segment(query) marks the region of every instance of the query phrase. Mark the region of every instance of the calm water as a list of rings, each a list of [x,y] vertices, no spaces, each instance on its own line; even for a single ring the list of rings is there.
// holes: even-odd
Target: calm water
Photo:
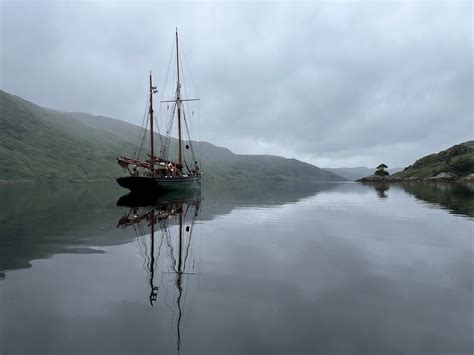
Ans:
[[[153,207],[120,207],[116,205],[123,191],[114,186],[97,184],[48,185],[0,185],[0,354],[175,354],[371,354],[473,354],[474,319],[473,238],[474,232],[474,188],[445,185],[421,185],[377,187],[355,184],[316,184],[304,187],[288,184],[261,185],[237,183],[207,183],[200,196],[167,196]]]

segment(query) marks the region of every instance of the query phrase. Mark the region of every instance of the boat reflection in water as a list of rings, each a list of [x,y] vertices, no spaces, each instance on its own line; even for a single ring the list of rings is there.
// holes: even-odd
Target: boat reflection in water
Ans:
[[[117,228],[133,228],[137,238],[140,252],[144,259],[144,267],[148,276],[149,289],[148,300],[152,307],[157,300],[161,287],[166,288],[166,283],[170,282],[174,285],[176,293],[176,299],[172,308],[176,326],[177,347],[178,353],[181,345],[181,322],[183,317],[186,289],[185,280],[188,275],[199,275],[198,264],[193,251],[193,229],[199,212],[201,199],[200,191],[189,191],[187,192],[171,192],[163,194],[156,198],[130,194],[123,196],[118,200],[117,206],[128,207],[118,222]],[[158,287],[154,278],[160,276]],[[162,302],[166,303],[165,295]],[[149,229],[151,235],[147,235]],[[169,290],[165,290],[166,295]]]

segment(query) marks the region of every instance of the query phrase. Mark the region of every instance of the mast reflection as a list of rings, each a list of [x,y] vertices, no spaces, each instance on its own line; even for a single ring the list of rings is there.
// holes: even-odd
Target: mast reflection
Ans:
[[[173,282],[176,289],[176,299],[175,303],[177,312],[176,327],[177,347],[178,353],[181,345],[181,324],[185,300],[183,296],[186,292],[184,282],[184,275],[198,275],[195,259],[192,255],[192,240],[193,228],[198,216],[201,204],[200,191],[185,193],[175,193],[163,194],[158,198],[138,196],[130,194],[123,196],[117,201],[117,206],[128,207],[118,222],[117,228],[133,228],[138,240],[144,243],[144,257],[150,291],[148,301],[152,307],[157,300],[160,287],[155,285],[155,273],[161,273],[162,277],[159,283],[163,286],[163,274],[171,274],[175,276]],[[158,269],[163,245],[169,264],[168,271]],[[147,245],[144,237],[150,229],[149,248],[149,254],[146,254]],[[156,241],[159,246],[155,257]]]

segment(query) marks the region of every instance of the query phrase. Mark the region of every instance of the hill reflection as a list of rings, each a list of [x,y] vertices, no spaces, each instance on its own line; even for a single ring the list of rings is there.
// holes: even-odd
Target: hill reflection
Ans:
[[[474,217],[474,184],[433,183],[403,183],[401,185],[406,192],[418,199],[429,204],[446,210],[453,214],[470,217]]]
[[[97,248],[130,242],[134,238],[129,233],[115,228],[117,219],[120,214],[120,208],[116,206],[117,200],[124,191],[113,184],[98,184],[16,184],[0,185],[0,222],[2,226],[0,233],[0,277],[3,277],[2,271],[30,267],[31,260],[48,258],[59,253],[103,253]],[[295,202],[323,191],[336,187],[338,184],[331,183],[327,184],[265,183],[216,182],[203,184],[199,220],[211,220],[217,216],[228,214],[235,208],[249,206],[272,206]]]
[[[425,182],[410,182],[406,182],[393,184],[378,182],[367,182],[361,183],[361,185],[373,187],[379,198],[384,199],[388,197],[390,188],[392,185],[402,190],[414,197],[419,201],[429,206],[441,208],[452,214],[468,217],[474,217],[474,184],[445,183]]]

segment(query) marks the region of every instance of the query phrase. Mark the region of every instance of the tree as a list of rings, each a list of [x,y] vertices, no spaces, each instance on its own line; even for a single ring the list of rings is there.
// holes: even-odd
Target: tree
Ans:
[[[385,164],[383,163],[378,166],[377,167],[375,172],[374,175],[381,176],[388,176],[389,174],[390,173],[384,170],[389,167]]]

